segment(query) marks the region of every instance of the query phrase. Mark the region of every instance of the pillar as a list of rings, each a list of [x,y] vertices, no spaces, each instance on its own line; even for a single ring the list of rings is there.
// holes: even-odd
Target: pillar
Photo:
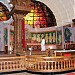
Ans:
[[[21,53],[19,54],[23,53],[22,42],[22,27],[21,29],[22,25],[22,20],[24,15],[20,14],[15,14],[13,15],[14,19],[14,28],[15,26],[14,31],[15,32],[14,36],[15,40],[14,38],[15,42],[14,48],[15,46],[14,53],[18,54],[16,53]]]
[[[10,25],[7,25],[8,33],[8,52],[10,49]]]
[[[4,25],[1,21],[0,24],[0,51],[4,51]]]
[[[75,18],[75,0],[74,1],[74,6],[73,4],[74,14],[74,20]]]

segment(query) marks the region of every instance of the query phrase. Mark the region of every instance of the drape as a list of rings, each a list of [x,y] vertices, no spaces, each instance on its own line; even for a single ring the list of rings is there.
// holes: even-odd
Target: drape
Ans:
[[[22,47],[25,48],[26,47],[25,42],[25,23],[23,18],[22,21]]]

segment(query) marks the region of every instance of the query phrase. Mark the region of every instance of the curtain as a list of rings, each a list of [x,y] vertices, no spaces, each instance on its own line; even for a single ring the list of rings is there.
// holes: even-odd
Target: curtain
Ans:
[[[25,48],[26,47],[25,42],[25,23],[23,18],[22,23],[22,47]]]

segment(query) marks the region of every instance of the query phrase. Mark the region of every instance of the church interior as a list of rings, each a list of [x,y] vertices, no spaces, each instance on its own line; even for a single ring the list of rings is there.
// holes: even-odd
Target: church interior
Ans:
[[[7,72],[14,71],[25,70],[33,72],[54,73],[58,72],[62,72],[66,71],[75,70],[75,7],[75,0],[37,0],[0,0],[0,72]],[[42,42],[44,36],[44,45],[42,46],[41,42]]]

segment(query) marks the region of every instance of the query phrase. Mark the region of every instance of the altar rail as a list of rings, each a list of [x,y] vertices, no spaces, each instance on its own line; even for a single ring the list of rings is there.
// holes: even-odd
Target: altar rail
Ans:
[[[22,57],[1,57],[0,60],[0,72],[6,72],[15,71],[22,70],[26,70],[26,64],[25,66],[26,63],[25,58],[26,60],[25,56],[20,56]]]
[[[26,60],[27,64],[27,70],[33,71],[36,72],[60,72],[64,71],[71,70],[75,69],[75,56],[67,57],[62,56],[60,57],[47,57],[33,56],[27,56],[27,62]]]
[[[60,72],[64,71],[73,70],[75,69],[75,56],[65,57],[64,56],[58,57],[59,56],[55,57],[47,57],[43,56],[39,55],[41,56],[37,55],[33,55],[29,56],[25,56],[11,57],[1,57],[0,60],[0,72],[4,72],[15,71],[23,70],[27,70],[35,72]]]

